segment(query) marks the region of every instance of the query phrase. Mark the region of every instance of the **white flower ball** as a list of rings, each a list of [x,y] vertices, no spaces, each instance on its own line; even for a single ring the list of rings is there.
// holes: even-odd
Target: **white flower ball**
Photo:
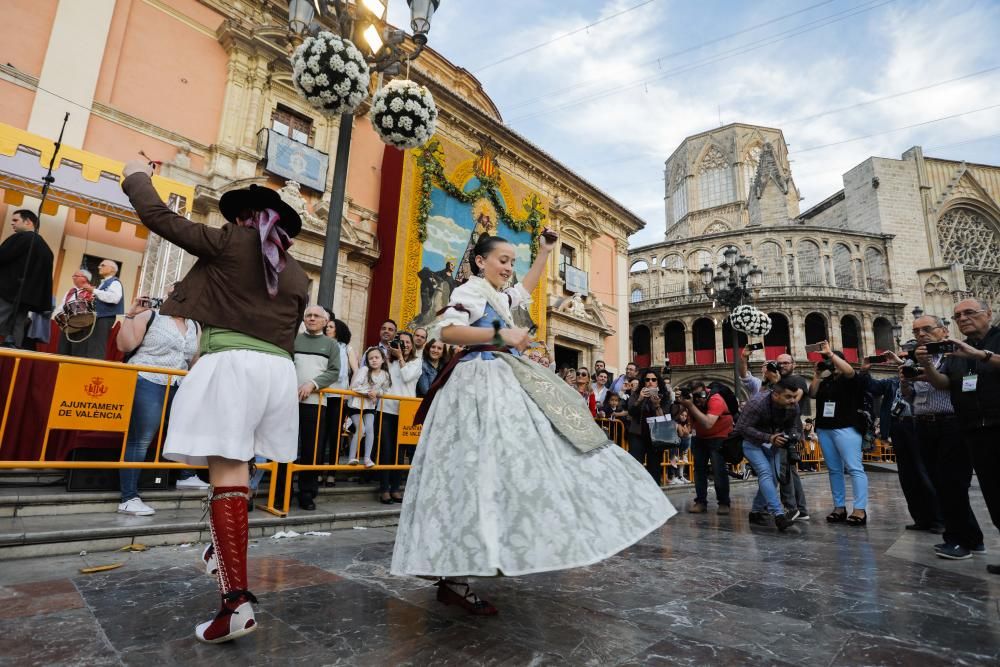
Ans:
[[[398,126],[402,129],[407,130],[412,130],[413,126],[413,122],[411,118],[403,116],[399,118],[398,122]]]
[[[315,76],[315,81],[318,86],[326,87],[330,82],[329,78],[326,73],[320,73]]]
[[[329,64],[332,70],[338,72],[343,72],[346,63],[340,55],[335,54],[329,58]]]
[[[390,129],[394,127],[393,117],[389,115],[385,115],[382,119],[381,123],[384,128]]]
[[[310,73],[306,72],[299,78],[299,82],[303,89],[306,93],[312,92],[315,86],[315,79]]]
[[[389,104],[389,108],[394,112],[398,113],[404,108],[404,104],[402,99],[398,97],[394,97]]]

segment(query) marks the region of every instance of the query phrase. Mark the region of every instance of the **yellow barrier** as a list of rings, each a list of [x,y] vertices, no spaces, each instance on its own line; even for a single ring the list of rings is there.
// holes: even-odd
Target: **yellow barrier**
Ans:
[[[136,365],[4,348],[0,348],[0,359],[13,359],[13,368],[0,422],[0,470],[13,469],[53,469],[62,470],[85,469],[153,469],[162,470],[185,469],[196,470],[205,468],[168,461],[161,461],[161,456],[166,415],[166,400],[161,412],[159,432],[153,461],[131,462],[125,460],[126,441],[131,415],[131,405],[136,376],[140,371],[179,377],[186,375],[186,371],[152,366]],[[22,360],[60,364],[41,449],[37,460],[3,460],[3,445]],[[59,377],[71,377],[73,371],[99,369],[114,374],[118,381],[115,387],[108,386],[105,393],[100,394],[101,399],[112,391],[126,392],[129,398],[118,410],[110,411],[122,418],[83,418],[85,423],[75,424],[76,428],[69,428],[75,416],[66,414],[60,421],[56,405],[57,395],[60,389]],[[122,432],[121,454],[118,461],[63,461],[46,459],[50,434],[55,425],[68,430]],[[259,464],[258,467],[276,473],[278,463]],[[127,387],[120,387],[122,375],[130,377]],[[269,495],[268,506],[273,506],[273,484]],[[100,387],[91,386],[91,392],[100,393]],[[64,368],[70,372],[62,375]],[[166,394],[169,385],[163,387]]]

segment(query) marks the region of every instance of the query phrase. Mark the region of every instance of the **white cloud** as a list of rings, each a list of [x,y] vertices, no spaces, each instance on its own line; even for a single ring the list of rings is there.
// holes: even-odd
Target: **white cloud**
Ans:
[[[781,32],[851,8],[833,3],[738,36],[655,61],[800,8],[800,4],[706,4],[658,2],[477,74],[511,126],[645,219],[648,227],[630,240],[635,245],[661,240],[664,229],[662,163],[687,135],[735,121],[781,127],[790,146],[793,176],[803,196],[803,210],[842,188],[841,175],[872,155],[898,158],[911,145],[937,146],[998,133],[1000,108],[884,135],[887,130],[998,103],[999,72],[815,118],[805,117],[975,72],[995,65],[995,35],[1000,34],[1000,3],[983,0],[911,0],[886,5],[746,53],[722,59],[725,52],[740,46],[761,44]],[[570,4],[511,0],[500,10],[488,0],[463,0],[460,6],[443,4],[435,19],[430,45],[475,74],[478,66],[635,4],[635,0],[582,0]],[[943,157],[997,163],[1000,139],[930,153]],[[616,86],[626,87],[644,77],[651,81],[611,95],[596,96]],[[869,134],[878,136],[813,150],[805,149]],[[718,56],[718,62],[682,72],[675,71]],[[568,105],[590,95],[592,101]]]
[[[439,215],[429,215],[427,222],[427,240],[424,245],[425,252],[437,253],[443,257],[451,255],[458,257],[463,253],[470,237],[470,232],[459,225],[451,218]]]

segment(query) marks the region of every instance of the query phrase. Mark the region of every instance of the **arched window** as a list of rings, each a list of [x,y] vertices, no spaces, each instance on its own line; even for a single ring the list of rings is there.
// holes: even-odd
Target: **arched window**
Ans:
[[[744,159],[742,167],[742,171],[744,183],[744,191],[749,196],[750,190],[754,180],[759,163],[762,150],[761,145],[756,145],[750,149]]]
[[[643,301],[643,290],[637,287],[632,290],[630,297],[630,303],[637,303]]]
[[[808,240],[802,240],[798,243],[797,250],[800,285],[820,285],[824,284],[822,273],[822,266],[819,247],[815,242]]]
[[[699,198],[700,208],[708,208],[727,203],[733,200],[731,171],[730,166],[722,152],[717,147],[712,146],[703,158],[699,168]]]
[[[733,329],[728,318],[724,321],[722,330],[723,340],[724,356],[726,363],[733,363],[732,339]],[[748,338],[745,333],[737,331],[738,346],[739,354],[745,348],[748,342]]]
[[[873,291],[884,292],[888,290],[887,269],[884,256],[881,251],[872,247],[867,247],[864,253],[865,268],[868,279],[868,289]]]
[[[885,351],[893,349],[894,345],[894,339],[892,331],[892,324],[887,318],[879,317],[873,321],[873,332],[875,340],[876,354],[880,354]]]
[[[768,313],[771,319],[772,325],[770,332],[764,337],[765,353],[766,359],[772,360],[776,359],[778,355],[789,353],[790,347],[790,332],[788,319],[783,315],[779,313]]]
[[[841,328],[842,350],[847,360],[853,362],[859,362],[861,354],[860,333],[861,330],[859,322],[855,317],[848,315],[841,318]]]
[[[682,257],[678,254],[671,254],[664,257],[661,262],[661,266],[666,269],[679,270],[683,270],[684,266]]]
[[[825,317],[817,313],[809,313],[805,319],[805,341],[806,345],[818,343],[829,339]],[[810,360],[820,360],[822,357],[820,353],[813,353],[811,352],[806,355]]]
[[[696,271],[700,270],[706,264],[714,270],[716,265],[713,254],[709,251],[705,250],[699,250],[691,255],[693,265],[689,267],[691,270]]]
[[[686,362],[686,346],[684,325],[678,321],[672,321],[667,324],[664,331],[665,349],[666,357],[669,361],[672,367],[683,366]]]
[[[706,318],[700,318],[694,322],[692,328],[694,353],[696,365],[701,365],[714,364],[716,360],[715,353],[715,326],[713,320]]]
[[[761,244],[757,252],[757,256],[760,268],[764,271],[763,279],[764,285],[780,285],[785,283],[782,261],[782,251],[781,246],[777,243],[768,241]]]
[[[651,357],[650,353],[651,349],[650,345],[651,337],[649,328],[644,325],[638,325],[633,329],[632,336],[633,359],[640,368],[648,367],[650,365]]]
[[[630,273],[636,273],[648,271],[650,265],[644,260],[638,260],[632,264],[630,269]]]
[[[835,282],[837,287],[846,288],[855,288],[856,286],[852,268],[851,251],[846,245],[837,243],[833,249],[833,262]]]
[[[724,232],[729,231],[729,227],[724,221],[716,220],[709,225],[705,230],[705,234],[711,234]]]

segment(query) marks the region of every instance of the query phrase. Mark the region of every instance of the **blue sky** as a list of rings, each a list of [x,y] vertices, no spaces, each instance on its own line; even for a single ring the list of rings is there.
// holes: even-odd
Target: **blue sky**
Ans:
[[[1000,165],[1000,1],[817,0],[753,2],[657,0],[519,56],[509,56],[643,3],[638,0],[442,0],[431,29],[430,46],[477,76],[499,108],[506,123],[638,214],[648,227],[630,239],[633,246],[660,240],[664,231],[662,163],[686,136],[733,121],[780,127],[790,147],[793,175],[803,197],[803,210],[842,188],[841,175],[871,155],[896,158],[912,145],[922,145],[927,155]],[[390,21],[407,26],[408,10],[404,0],[391,0]]]

